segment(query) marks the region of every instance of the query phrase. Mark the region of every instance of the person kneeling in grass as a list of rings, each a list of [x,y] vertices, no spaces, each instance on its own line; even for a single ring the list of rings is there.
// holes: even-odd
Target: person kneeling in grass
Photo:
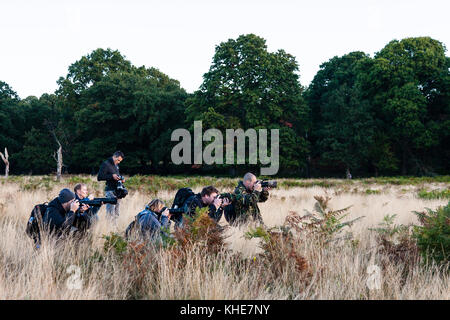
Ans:
[[[128,227],[126,231],[126,237],[128,238],[133,230],[140,237],[145,240],[149,240],[157,243],[161,242],[164,237],[171,237],[168,230],[170,225],[170,215],[169,210],[164,205],[163,201],[154,198],[150,203],[148,203],[144,210],[139,213],[135,218],[135,219]]]

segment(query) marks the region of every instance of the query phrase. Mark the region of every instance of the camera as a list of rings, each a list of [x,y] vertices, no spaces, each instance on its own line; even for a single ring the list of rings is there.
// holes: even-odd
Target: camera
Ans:
[[[128,195],[128,191],[124,185],[122,181],[124,179],[122,175],[121,177],[120,175],[118,176],[120,180],[117,181],[116,191],[115,189],[114,194],[117,197],[115,198],[121,199],[127,196]]]
[[[265,187],[272,188],[277,188],[277,181],[275,180],[264,180],[260,181],[262,180],[258,181],[261,182],[261,185],[264,189]]]

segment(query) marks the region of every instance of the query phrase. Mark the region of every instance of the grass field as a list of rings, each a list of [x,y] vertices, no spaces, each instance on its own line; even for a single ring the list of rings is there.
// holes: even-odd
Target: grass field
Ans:
[[[268,201],[259,205],[267,227],[282,226],[287,216],[295,212],[302,216],[306,210],[312,211],[317,202],[314,196],[330,196],[329,208],[335,210],[351,206],[345,220],[365,216],[343,231],[341,239],[324,242],[309,234],[299,234],[289,244],[277,243],[278,250],[263,248],[260,238],[247,239],[244,235],[251,226],[227,229],[224,249],[212,253],[202,241],[183,248],[137,247],[135,243],[122,250],[105,250],[105,235],[123,232],[132,219],[152,198],[157,197],[170,204],[177,189],[189,185],[198,193],[203,186],[213,184],[221,191],[232,191],[238,180],[208,177],[179,177],[139,176],[131,177],[126,183],[131,193],[123,200],[117,225],[111,225],[105,218],[105,209],[101,207],[99,223],[93,228],[91,236],[80,242],[70,239],[59,245],[49,240],[36,252],[31,241],[24,233],[26,222],[34,205],[55,198],[62,187],[72,188],[78,182],[85,182],[95,196],[103,196],[102,185],[89,176],[65,176],[59,184],[50,176],[14,176],[6,180],[0,177],[0,299],[450,299],[449,275],[446,269],[432,264],[424,265],[423,257],[416,263],[392,260],[381,248],[376,232],[369,230],[381,223],[386,215],[396,214],[395,224],[417,224],[417,218],[412,212],[445,205],[449,202],[450,177],[422,178],[378,178],[355,180],[321,179],[298,180],[279,179],[280,188],[272,190]],[[372,276],[367,272],[378,266],[380,287],[374,288],[368,285]],[[81,279],[82,288],[72,288],[69,281],[74,278]],[[226,225],[226,221],[222,218],[221,224]]]

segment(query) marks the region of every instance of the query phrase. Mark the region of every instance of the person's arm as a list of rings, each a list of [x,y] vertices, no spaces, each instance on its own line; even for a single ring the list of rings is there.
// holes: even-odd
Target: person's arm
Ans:
[[[269,197],[269,192],[265,187],[260,194],[259,198],[259,202],[263,202],[267,201],[267,200]]]
[[[219,222],[223,214],[223,207],[219,206],[217,209],[214,204],[210,204],[209,207],[209,216],[217,222]]]
[[[49,207],[44,215],[44,222],[47,222],[51,230],[52,229],[61,229],[70,228],[73,224],[76,216],[75,212],[71,210],[67,213],[65,217],[62,217],[56,208],[52,207]]]
[[[161,215],[160,228],[166,228],[170,226],[170,220],[168,216],[166,215]]]
[[[99,170],[97,178],[98,181],[104,181],[113,180],[113,172],[111,172],[111,171],[107,162],[108,161],[106,161],[102,163]]]

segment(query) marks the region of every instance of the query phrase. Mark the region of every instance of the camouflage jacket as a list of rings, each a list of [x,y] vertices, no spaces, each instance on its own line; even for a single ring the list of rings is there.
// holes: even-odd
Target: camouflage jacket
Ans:
[[[236,216],[236,219],[240,222],[247,222],[251,216],[254,221],[257,221],[263,223],[259,208],[257,202],[264,202],[268,199],[269,193],[268,191],[255,191],[251,192],[247,190],[242,181],[240,181],[233,194],[233,204]]]

